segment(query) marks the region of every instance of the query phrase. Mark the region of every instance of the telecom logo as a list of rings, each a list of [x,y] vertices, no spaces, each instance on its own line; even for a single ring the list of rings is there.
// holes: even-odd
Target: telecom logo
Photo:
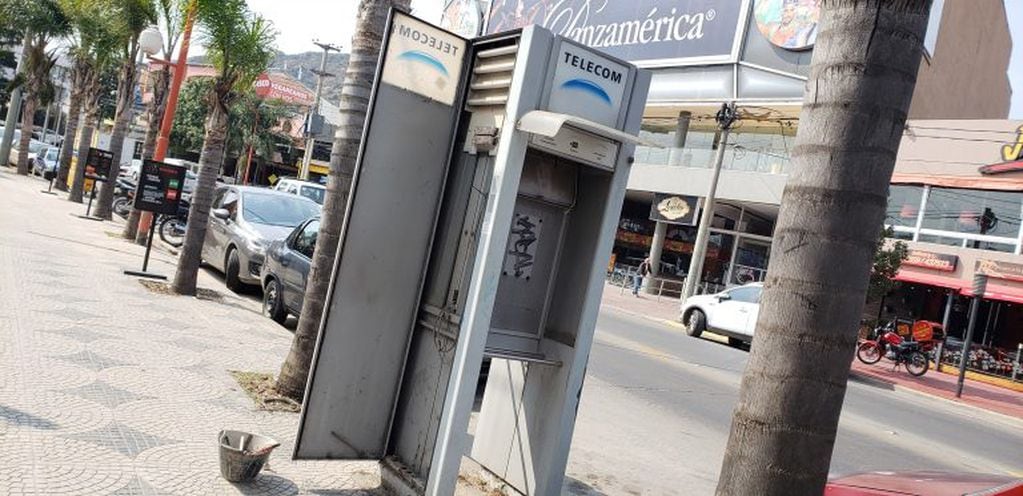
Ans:
[[[441,74],[446,78],[449,76],[449,72],[443,63],[437,58],[425,52],[418,50],[408,50],[398,55],[398,59],[404,60],[425,65],[435,70]]]
[[[589,80],[581,78],[576,78],[565,81],[559,86],[564,89],[581,91],[582,92],[587,93],[599,99],[609,106],[612,105],[612,100],[609,94],[599,85]]]

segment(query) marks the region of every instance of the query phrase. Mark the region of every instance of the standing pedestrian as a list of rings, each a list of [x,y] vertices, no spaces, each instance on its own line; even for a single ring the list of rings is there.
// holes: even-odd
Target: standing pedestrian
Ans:
[[[638,297],[638,294],[643,282],[643,278],[651,272],[651,261],[648,255],[640,265],[634,278],[634,283],[632,291],[633,295]]]

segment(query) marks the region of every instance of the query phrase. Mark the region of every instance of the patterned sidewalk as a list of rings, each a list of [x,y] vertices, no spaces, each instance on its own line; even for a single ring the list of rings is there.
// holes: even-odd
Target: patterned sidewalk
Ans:
[[[291,332],[260,316],[258,301],[229,293],[218,278],[201,272],[199,285],[222,293],[222,302],[155,294],[121,271],[140,268],[143,249],[116,238],[120,223],[100,223],[76,218],[85,208],[39,192],[46,185],[38,179],[18,177],[6,168],[0,169],[0,309],[0,494],[87,494],[91,495],[212,494],[375,494],[380,481],[376,462],[292,462],[290,458],[298,415],[259,411],[240,389],[227,370],[276,373],[290,345]],[[216,438],[219,430],[226,428],[261,433],[283,442],[255,483],[233,485],[220,478]],[[149,270],[172,276],[173,258],[156,250]]]

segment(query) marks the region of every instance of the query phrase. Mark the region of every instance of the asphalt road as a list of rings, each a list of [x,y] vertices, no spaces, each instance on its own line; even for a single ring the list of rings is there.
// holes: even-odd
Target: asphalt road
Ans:
[[[713,494],[747,353],[708,339],[691,339],[679,330],[653,321],[602,308],[583,393],[569,464],[566,492],[580,494]],[[1012,419],[941,400],[865,382],[850,381],[831,467],[832,475],[875,470],[932,470],[1023,474],[1023,420]]]

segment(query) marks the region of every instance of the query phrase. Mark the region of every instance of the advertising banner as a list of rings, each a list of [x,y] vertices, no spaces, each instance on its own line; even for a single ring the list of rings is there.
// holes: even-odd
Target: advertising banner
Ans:
[[[143,163],[135,196],[134,209],[153,212],[157,214],[176,214],[179,204],[186,174],[186,168],[153,161],[147,159]]]
[[[101,181],[105,181],[112,162],[112,154],[111,152],[95,148],[90,148],[87,156],[85,168],[85,176],[90,176]]]
[[[649,0],[619,1],[605,0],[494,0],[489,16],[488,33],[501,32],[536,24],[584,45],[600,49],[610,55],[633,62],[651,65],[666,65],[671,63],[725,61],[731,58],[738,40],[736,35],[749,3],[741,0]]]

